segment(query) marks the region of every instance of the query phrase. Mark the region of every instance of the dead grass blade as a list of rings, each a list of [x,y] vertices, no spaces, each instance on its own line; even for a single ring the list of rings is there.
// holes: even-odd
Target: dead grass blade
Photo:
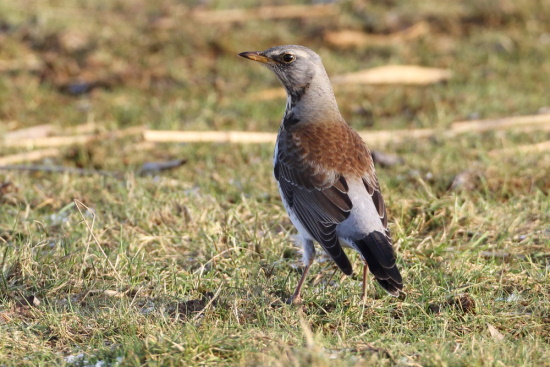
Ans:
[[[78,135],[76,136],[60,136],[46,137],[32,138],[12,140],[7,140],[3,142],[3,145],[7,147],[24,147],[28,148],[43,147],[58,147],[71,145],[76,144],[81,144],[86,143],[92,140],[94,138],[92,136],[84,135]]]
[[[222,289],[225,284],[225,282],[222,282],[215,293],[209,301],[205,306],[205,307],[200,310],[193,318],[193,322],[194,321],[198,320],[205,311],[210,308],[219,295]]]
[[[550,125],[550,114],[538,114],[536,115],[515,116],[495,119],[489,119],[454,122],[451,126],[451,130],[459,133],[464,132],[480,132],[494,130],[506,129],[512,127],[535,125]]]
[[[387,65],[356,72],[346,74],[338,76],[332,79],[335,84],[362,84],[385,85],[389,84],[412,85],[426,85],[445,81],[451,78],[453,74],[452,71],[445,69],[424,67],[415,65]]]
[[[351,47],[378,46],[386,46],[393,43],[399,43],[419,38],[429,33],[430,29],[429,24],[424,20],[405,29],[387,35],[371,34],[362,31],[354,30],[345,30],[329,31],[324,34],[324,38],[326,42],[334,46],[345,48]]]
[[[321,4],[319,5],[297,5],[275,6],[266,6],[250,9],[209,10],[196,11],[192,13],[193,19],[202,23],[216,23],[245,22],[260,19],[264,20],[269,19],[309,18],[318,17],[333,16],[337,14],[337,8],[330,4]]]
[[[82,219],[86,226],[88,233],[88,239],[86,243],[87,248],[83,260],[83,265],[80,276],[81,277],[84,270],[84,261],[88,255],[89,245],[93,240],[105,258],[119,281],[122,282],[122,278],[120,274],[108,257],[93,231],[93,229],[95,222],[95,212],[88,207],[83,203],[77,199],[74,199],[74,202],[80,214]],[[81,208],[85,208],[88,213],[91,213],[92,217],[92,224],[89,223]]]
[[[300,325],[307,343],[308,348],[312,349],[316,349],[316,345],[313,332],[312,331],[309,325],[305,319],[304,316],[302,309],[299,309],[299,313],[298,311]]]
[[[234,131],[164,131],[146,130],[143,135],[145,141],[158,142],[181,142],[198,143],[203,142],[226,143],[268,143],[273,141],[276,136],[274,133],[248,132]]]
[[[106,132],[98,134],[90,135],[57,136],[32,138],[16,139],[4,139],[3,145],[7,147],[27,147],[31,148],[36,147],[56,147],[67,146],[77,144],[82,144],[105,139],[118,139],[134,135],[142,134],[144,129],[142,126],[135,126],[124,129]]]
[[[43,124],[39,125],[8,132],[4,135],[4,141],[10,141],[23,139],[40,138],[46,137],[52,134],[53,130],[53,126],[50,124]]]
[[[494,156],[498,156],[504,154],[506,155],[520,153],[526,153],[541,152],[550,151],[550,141],[546,141],[540,143],[534,144],[514,146],[515,147],[500,149],[496,149],[489,151],[489,155]]]
[[[436,129],[404,129],[402,130],[398,130],[390,131],[392,130],[369,131],[359,131],[359,133],[364,140],[371,144],[375,144],[380,145],[386,144],[390,142],[395,142],[402,141],[406,139],[416,139],[427,138],[435,135],[437,131]]]
[[[487,326],[490,334],[492,338],[498,341],[500,341],[504,339],[505,338],[503,334],[491,324],[490,323],[486,323]]]
[[[57,156],[61,153],[59,149],[55,148],[48,148],[44,149],[26,152],[18,153],[11,155],[0,157],[0,165],[10,165],[26,161],[26,162],[37,161],[46,158],[50,157]]]

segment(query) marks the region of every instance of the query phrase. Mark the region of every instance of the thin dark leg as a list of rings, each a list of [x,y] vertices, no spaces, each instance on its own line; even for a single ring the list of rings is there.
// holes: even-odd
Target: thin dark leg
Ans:
[[[300,280],[292,296],[287,302],[289,304],[298,305],[302,303],[301,297],[300,292],[301,294],[301,289],[305,280],[311,264],[308,264],[304,269]]]
[[[361,300],[364,301],[366,297],[366,285],[368,269],[368,266],[365,262],[363,270],[363,278],[362,289],[362,293]]]

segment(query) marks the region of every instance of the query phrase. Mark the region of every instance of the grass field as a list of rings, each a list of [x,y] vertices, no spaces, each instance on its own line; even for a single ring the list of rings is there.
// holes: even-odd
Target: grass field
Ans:
[[[81,366],[200,365],[343,366],[550,366],[550,162],[548,125],[514,127],[502,130],[465,132],[450,138],[443,133],[456,121],[550,113],[550,3],[544,0],[390,1],[371,2],[352,0],[329,4],[328,15],[278,19],[215,20],[215,12],[236,7],[228,0],[185,2],[172,0],[0,1],[0,135],[48,123],[57,135],[75,136],[86,125],[101,139],[55,148],[58,153],[28,164],[104,171],[108,174],[12,170],[0,169],[0,366],[74,365]],[[397,140],[370,147],[376,151],[401,157],[401,163],[377,167],[405,285],[403,298],[388,297],[374,282],[369,285],[367,301],[360,302],[361,276],[343,277],[329,260],[316,262],[304,287],[302,307],[284,304],[301,274],[300,254],[293,242],[295,231],[285,213],[272,174],[272,144],[187,144],[146,142],[138,133],[120,137],[112,133],[138,125],[160,130],[230,130],[276,132],[284,109],[285,97],[266,98],[262,91],[280,86],[271,72],[237,56],[240,51],[262,50],[278,44],[302,44],[319,52],[330,76],[391,64],[409,64],[449,69],[454,73],[450,81],[423,86],[338,85],[334,88],[343,115],[355,129],[369,131],[430,128],[440,132],[429,138]],[[184,159],[180,168],[149,174],[139,173],[144,162]],[[35,145],[14,146],[0,140],[0,158],[38,149]],[[360,41],[350,46],[327,35],[344,30],[361,31]],[[419,25],[426,31],[405,37],[400,32]],[[262,5],[290,5],[298,2],[274,1]],[[358,271],[361,263],[355,254],[350,254]],[[258,7],[252,0],[238,6]]]

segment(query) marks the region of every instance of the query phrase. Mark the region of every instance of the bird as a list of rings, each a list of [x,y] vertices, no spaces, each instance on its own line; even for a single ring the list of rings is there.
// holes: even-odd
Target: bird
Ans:
[[[391,239],[386,208],[369,149],[358,133],[349,126],[340,113],[330,81],[319,55],[307,47],[296,45],[282,45],[259,51],[241,52],[239,56],[261,63],[274,72],[286,90],[287,98],[285,111],[279,129],[274,154],[274,173],[282,201],[291,221],[298,231],[298,241],[301,242],[304,268],[300,279],[288,303],[297,305],[302,303],[301,290],[316,254],[315,241],[330,256],[342,272],[349,276],[353,274],[352,264],[342,248],[351,248],[359,253],[364,265],[361,301],[365,300],[368,269],[382,288],[392,296],[398,296],[403,288],[403,280],[396,263],[396,255]]]

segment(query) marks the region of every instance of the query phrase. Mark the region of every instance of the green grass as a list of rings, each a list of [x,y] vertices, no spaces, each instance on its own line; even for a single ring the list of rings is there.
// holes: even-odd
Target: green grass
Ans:
[[[62,149],[62,155],[42,163],[120,172],[120,177],[0,171],[0,365],[92,365],[101,360],[107,365],[438,366],[541,366],[550,364],[550,156],[547,151],[496,155],[489,151],[550,140],[550,133],[515,130],[393,143],[370,148],[400,155],[406,163],[377,169],[391,218],[390,224],[407,295],[398,299],[387,296],[373,283],[369,285],[366,303],[360,302],[360,276],[345,277],[329,262],[316,262],[305,285],[301,308],[283,304],[300,277],[300,258],[292,239],[295,230],[284,212],[272,174],[272,145],[143,144],[138,137],[111,139]],[[335,90],[344,116],[356,129],[446,128],[451,122],[477,116],[484,118],[532,114],[549,107],[550,63],[550,9],[546,1],[445,1],[341,2],[338,17],[206,25],[194,23],[182,2],[167,0],[160,3],[127,0],[87,2],[76,1],[0,2],[0,133],[49,122],[61,130],[92,120],[105,130],[144,124],[155,129],[277,131],[285,99],[255,101],[255,93],[279,84],[267,70],[237,57],[236,53],[290,43],[307,45],[321,53],[330,76],[386,64],[413,64],[449,68],[456,75],[447,83],[424,87],[339,87]],[[431,26],[431,33],[404,43],[341,49],[323,42],[324,31],[349,28],[384,34],[423,20]],[[186,158],[184,167],[154,176],[137,175],[142,162]],[[471,188],[454,191],[446,190],[456,175],[471,169]],[[96,83],[92,91],[76,97],[66,91],[74,82]],[[232,1],[208,2],[209,8],[231,8]],[[0,146],[0,156],[23,150]],[[459,296],[471,304],[462,308],[453,300]],[[359,258],[350,254],[358,270]]]

